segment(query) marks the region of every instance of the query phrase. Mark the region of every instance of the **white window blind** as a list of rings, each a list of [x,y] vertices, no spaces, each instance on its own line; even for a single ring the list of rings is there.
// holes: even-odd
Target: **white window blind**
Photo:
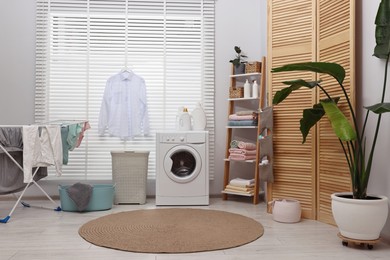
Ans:
[[[213,176],[214,164],[214,0],[71,0],[37,0],[37,26],[35,116],[36,123],[55,120],[88,119],[92,128],[86,132],[81,146],[70,153],[68,165],[64,166],[62,178],[90,180],[111,178],[111,150],[123,150],[150,151],[148,171],[148,176],[154,178],[156,170],[155,132],[174,128],[177,111],[180,106],[187,107],[190,111],[195,108],[196,102],[201,102],[206,112],[210,144],[210,175]],[[129,69],[146,80],[148,107],[151,132],[150,136],[135,138],[125,142],[117,137],[98,136],[97,129],[98,117],[106,81],[111,76],[125,68]]]

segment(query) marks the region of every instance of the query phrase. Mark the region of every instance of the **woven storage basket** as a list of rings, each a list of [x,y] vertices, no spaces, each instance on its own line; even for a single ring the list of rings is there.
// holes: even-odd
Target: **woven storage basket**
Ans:
[[[114,204],[130,204],[134,203],[143,204],[146,202],[146,186],[148,167],[148,163],[149,151],[111,151],[112,161],[112,173],[113,181],[116,185],[115,190]]]
[[[229,98],[242,98],[244,95],[243,91],[243,87],[238,87],[240,88],[230,88],[229,91]]]
[[[254,62],[248,62],[245,67],[245,73],[251,73],[260,72],[261,70],[261,62],[256,61]]]

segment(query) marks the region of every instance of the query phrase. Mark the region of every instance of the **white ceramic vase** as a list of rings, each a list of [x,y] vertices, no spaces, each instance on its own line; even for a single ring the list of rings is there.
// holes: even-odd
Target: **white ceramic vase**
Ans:
[[[350,191],[343,193],[335,193],[331,195],[332,201],[332,213],[341,235],[348,238],[359,240],[373,240],[378,239],[387,219],[388,213],[388,198],[384,196],[374,195],[368,195],[372,198],[378,198],[376,199],[369,199],[365,200],[359,199],[352,199]]]

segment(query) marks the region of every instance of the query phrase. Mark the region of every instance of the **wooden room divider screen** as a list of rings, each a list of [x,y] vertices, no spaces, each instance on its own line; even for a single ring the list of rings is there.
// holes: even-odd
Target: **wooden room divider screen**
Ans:
[[[347,191],[351,189],[348,169],[342,149],[326,118],[321,120],[320,126],[311,131],[307,138],[306,143],[302,145],[302,138],[299,128],[299,121],[302,116],[302,110],[313,106],[323,95],[311,90],[304,90],[291,96],[282,103],[274,107],[274,183],[267,185],[267,201],[282,198],[292,198],[297,199],[301,202],[303,218],[316,219],[328,223],[334,223],[331,211],[331,205],[330,194],[338,191]],[[345,86],[354,102],[354,29],[355,5],[353,0],[268,0],[268,77],[269,99],[270,104],[274,93],[284,87],[282,81],[302,78],[308,80],[322,79],[322,86],[328,86],[327,91],[332,95],[341,96],[341,90],[331,78],[306,72],[288,72],[272,74],[270,69],[290,63],[314,61],[329,62],[336,62],[342,65],[346,70]],[[342,100],[341,106],[346,109],[346,101]]]

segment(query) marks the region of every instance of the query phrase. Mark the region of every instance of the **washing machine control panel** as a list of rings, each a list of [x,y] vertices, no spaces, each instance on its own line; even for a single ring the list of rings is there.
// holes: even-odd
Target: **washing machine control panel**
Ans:
[[[177,131],[179,132],[164,132],[158,133],[159,138],[157,140],[161,143],[168,143],[187,144],[201,144],[206,143],[207,139],[208,132],[206,131],[187,131],[181,132]]]
[[[185,134],[164,134],[160,136],[160,142],[167,143],[184,143],[186,142],[186,138]]]

